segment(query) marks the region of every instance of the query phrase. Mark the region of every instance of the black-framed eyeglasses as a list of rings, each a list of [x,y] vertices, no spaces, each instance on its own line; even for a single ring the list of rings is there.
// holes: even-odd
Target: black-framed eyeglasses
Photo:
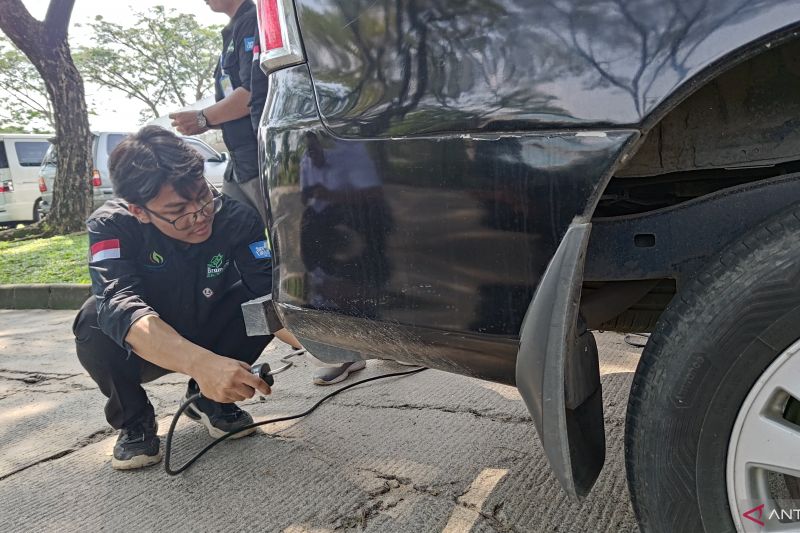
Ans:
[[[209,192],[212,197],[209,201],[205,203],[197,210],[180,216],[172,220],[152,211],[146,207],[142,206],[143,209],[157,218],[170,224],[178,231],[185,231],[194,226],[201,215],[207,219],[219,212],[222,206],[222,196],[213,185],[207,183]]]

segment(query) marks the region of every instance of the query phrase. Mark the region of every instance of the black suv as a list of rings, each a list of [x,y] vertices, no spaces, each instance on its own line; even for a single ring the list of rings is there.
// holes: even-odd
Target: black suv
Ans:
[[[269,229],[275,256],[275,300],[287,327],[317,356],[330,362],[381,356],[517,386],[526,402],[551,465],[565,491],[578,499],[589,492],[604,462],[605,444],[597,349],[591,331],[652,332],[634,377],[628,408],[625,442],[629,488],[642,531],[727,531],[752,527],[784,528],[788,500],[800,508],[800,14],[797,0],[260,0],[261,66],[269,75],[269,94],[260,129],[263,178],[271,215]]]

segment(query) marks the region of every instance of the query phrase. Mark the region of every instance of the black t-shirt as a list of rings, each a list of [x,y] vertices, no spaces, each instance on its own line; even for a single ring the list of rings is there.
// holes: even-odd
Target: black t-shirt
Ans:
[[[100,329],[122,347],[130,350],[124,340],[132,324],[144,315],[156,314],[188,340],[197,339],[204,324],[213,319],[216,304],[239,279],[255,299],[272,292],[272,262],[263,224],[256,210],[223,196],[223,206],[214,218],[211,236],[203,243],[189,244],[167,237],[151,224],[141,224],[129,211],[122,200],[109,200],[89,217],[87,224],[90,248],[89,265],[93,294],[96,299]]]
[[[223,48],[215,70],[215,99],[220,102],[226,95],[226,84],[229,92],[241,86],[249,91],[251,86],[251,72],[253,60],[253,50],[257,42],[257,10],[252,0],[245,0],[234,15],[228,25],[222,30]],[[231,154],[236,181],[245,182],[258,177],[258,153],[257,142],[249,115],[241,118],[223,123],[221,127],[224,141]],[[225,82],[226,78],[230,85]]]

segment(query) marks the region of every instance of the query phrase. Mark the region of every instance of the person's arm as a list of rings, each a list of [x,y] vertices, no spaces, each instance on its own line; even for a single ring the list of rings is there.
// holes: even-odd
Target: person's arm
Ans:
[[[212,105],[202,110],[209,125],[213,127],[230,121],[249,116],[250,112],[249,104],[250,98],[250,92],[242,87],[238,87],[226,97]],[[198,113],[201,111],[192,110],[172,113],[168,115],[172,120],[172,126],[183,135],[196,135],[208,131],[208,127],[200,127],[198,123]]]
[[[272,270],[271,251],[267,240],[264,227],[257,213],[248,207],[238,206],[242,211],[242,227],[246,228],[240,233],[241,237],[234,250],[234,262],[241,275],[243,285],[250,291],[253,298],[257,298],[272,292]],[[290,332],[284,328],[273,333],[277,338],[296,349],[303,348],[298,339]]]
[[[257,18],[254,12],[252,17],[236,25],[235,32],[232,38],[236,56],[232,68],[236,68],[239,82],[239,86],[224,98],[203,110],[205,116],[209,126],[213,127],[250,115],[250,100],[251,72],[257,25]],[[173,120],[172,124],[182,135],[193,135],[203,133],[208,128],[199,128],[197,121],[197,111],[186,111],[169,115]]]
[[[249,115],[250,111],[249,105],[250,97],[250,92],[243,87],[238,87],[229,95],[222,100],[204,109],[204,113],[210,124],[215,126],[227,122],[241,118]]]
[[[243,285],[247,288],[253,299],[272,293],[272,256],[264,225],[259,215],[253,208],[237,203],[232,203],[230,207],[233,211],[232,215],[236,222],[237,231],[235,235],[231,235],[233,242],[233,260],[241,276]]]
[[[157,312],[143,300],[143,284],[135,262],[140,245],[140,240],[131,230],[132,224],[123,217],[113,216],[90,219],[87,224],[90,248],[89,257],[89,269],[92,291],[96,304],[99,329],[120,346],[130,352],[132,348],[126,344],[125,339],[132,324],[142,317],[149,315],[157,316]]]
[[[263,394],[270,394],[271,390],[267,384],[249,371],[249,367],[246,363],[216,354],[189,341],[177,333],[171,326],[155,315],[147,315],[134,322],[130,328],[125,340],[139,356],[160,367],[188,375],[196,380],[204,396],[220,403],[230,403],[251,398],[257,390]]]

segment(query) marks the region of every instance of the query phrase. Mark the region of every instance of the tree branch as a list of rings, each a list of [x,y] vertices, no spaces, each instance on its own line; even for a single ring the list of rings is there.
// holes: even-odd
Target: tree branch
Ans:
[[[45,17],[44,24],[45,37],[52,43],[62,42],[67,39],[68,28],[75,0],[51,0]]]
[[[0,88],[2,88],[8,92],[10,96],[18,101],[22,105],[37,111],[44,111],[45,107],[41,103],[37,101],[30,95],[24,91],[20,90],[14,86],[0,80]]]
[[[147,105],[152,109],[156,109],[157,99],[155,103],[151,100],[150,96],[146,94],[136,85],[130,81],[127,73],[121,73],[113,69],[109,69],[96,71],[92,70],[87,70],[86,75],[93,82],[116,89],[124,93],[129,97],[139,100]],[[105,76],[101,75],[100,73],[107,75]]]
[[[0,28],[22,52],[29,56],[32,55],[40,55],[41,49],[41,37],[43,30],[43,24],[39,21],[33,18],[21,0],[0,0]]]
[[[148,27],[161,50],[168,63],[168,68],[162,69],[166,75],[174,97],[175,95],[182,108],[186,106],[181,90],[179,88],[174,75],[174,66],[170,63],[173,56],[168,49],[168,47],[161,36],[157,28],[154,27],[153,21],[149,21]]]

